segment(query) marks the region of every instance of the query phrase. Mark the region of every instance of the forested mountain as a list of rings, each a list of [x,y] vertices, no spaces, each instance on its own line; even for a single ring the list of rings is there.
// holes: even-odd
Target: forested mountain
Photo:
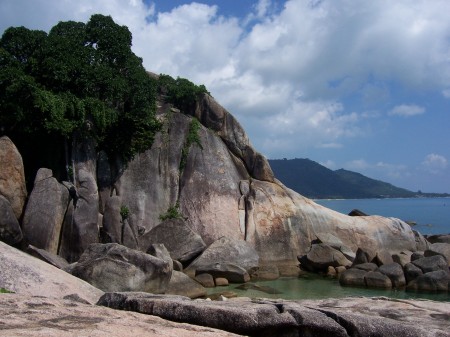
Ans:
[[[295,159],[268,160],[276,177],[284,184],[288,187],[305,196],[311,198],[378,198],[401,197],[409,198],[420,196],[430,197],[435,196],[442,196],[442,194],[423,193],[410,191],[406,189],[400,188],[388,183],[369,178],[361,174],[343,169],[333,171],[309,159]]]

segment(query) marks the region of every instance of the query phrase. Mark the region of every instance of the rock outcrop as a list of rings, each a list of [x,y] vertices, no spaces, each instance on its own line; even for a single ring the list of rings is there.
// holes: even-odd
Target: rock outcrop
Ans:
[[[25,181],[25,176],[22,158],[14,143],[6,136],[0,137],[0,195],[2,195],[8,200],[15,215],[16,219],[20,219],[23,211],[27,196]]]
[[[103,292],[84,281],[69,274],[51,265],[10,246],[0,241],[0,287],[24,296],[41,296],[60,299],[73,294],[89,303],[95,303]]]
[[[0,195],[0,240],[10,245],[13,245],[20,242],[23,238],[22,230],[19,223],[9,202],[4,196]]]
[[[168,262],[150,255],[126,247],[115,243],[108,244],[92,244],[83,254],[79,260],[70,270],[71,274],[80,278],[100,289],[107,291],[143,291],[151,293],[164,293],[167,287],[172,274],[172,270]]]
[[[117,309],[135,311],[179,322],[183,322],[216,328],[243,335],[258,336],[354,336],[367,337],[371,336],[422,337],[450,336],[448,331],[450,327],[447,304],[429,301],[411,301],[391,300],[384,298],[372,298],[332,299],[317,301],[253,300],[242,298],[219,302],[209,301],[192,301],[185,297],[161,296],[139,293],[106,293],[97,304]]]

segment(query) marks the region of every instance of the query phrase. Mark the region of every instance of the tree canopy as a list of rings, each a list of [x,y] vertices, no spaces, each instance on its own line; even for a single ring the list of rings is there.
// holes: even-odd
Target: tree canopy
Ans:
[[[111,17],[96,14],[86,23],[69,21],[57,23],[48,33],[23,27],[11,27],[5,31],[0,41],[0,134],[38,140],[42,135],[50,135],[62,139],[70,139],[75,132],[96,139],[99,148],[129,159],[135,154],[149,148],[160,125],[155,116],[157,83],[147,73],[142,64],[142,60],[131,51],[132,36],[127,27],[116,24]]]

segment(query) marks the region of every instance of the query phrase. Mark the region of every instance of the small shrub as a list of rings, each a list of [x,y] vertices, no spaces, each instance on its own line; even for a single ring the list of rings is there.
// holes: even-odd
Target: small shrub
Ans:
[[[202,149],[203,149],[200,138],[199,131],[201,127],[201,123],[199,122],[197,118],[193,117],[191,121],[185,143],[182,150],[181,154],[180,165],[180,172],[181,170],[182,172],[186,165],[187,161],[187,157],[189,153],[189,150],[192,144],[196,144],[197,145]]]
[[[172,206],[169,207],[166,213],[160,215],[159,218],[162,222],[163,221],[170,219],[183,219],[183,217],[179,210],[179,205],[177,202],[176,205]]]
[[[0,288],[0,293],[15,293],[4,288]]]
[[[128,218],[129,216],[129,212],[130,214],[128,207],[123,205],[124,206],[121,206],[120,210],[120,214],[122,218],[122,220],[124,220]]]

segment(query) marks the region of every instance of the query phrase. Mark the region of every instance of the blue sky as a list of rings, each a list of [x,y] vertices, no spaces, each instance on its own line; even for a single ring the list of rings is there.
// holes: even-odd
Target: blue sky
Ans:
[[[34,29],[48,30],[59,21],[73,20],[86,22],[93,13],[100,13],[112,16],[116,22],[127,25],[133,34],[133,51],[143,59],[148,70],[187,78],[199,84],[205,84],[213,96],[239,120],[246,130],[254,146],[268,158],[310,158],[332,169],[344,168],[409,189],[427,192],[450,192],[450,19],[450,1],[446,0],[321,0],[239,0],[206,1],[128,0],[1,0],[0,5],[0,32],[10,26],[24,26]]]

